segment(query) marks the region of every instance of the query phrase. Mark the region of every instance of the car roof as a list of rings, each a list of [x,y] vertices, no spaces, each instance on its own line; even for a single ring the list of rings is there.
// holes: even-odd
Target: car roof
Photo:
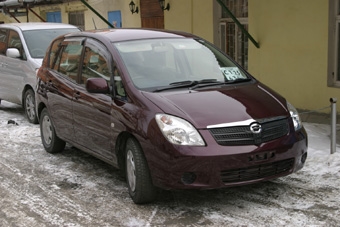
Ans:
[[[126,41],[146,39],[161,38],[199,38],[192,34],[184,32],[167,30],[157,29],[133,28],[117,28],[115,29],[110,29],[96,30],[79,32],[75,33],[67,34],[66,37],[79,36],[96,38],[100,40],[103,39],[110,42],[115,42]]]
[[[68,28],[77,28],[76,26],[68,24],[60,23],[39,22],[29,22],[27,23],[14,23],[0,24],[0,28],[17,28],[24,31],[27,30],[36,30],[49,29]]]

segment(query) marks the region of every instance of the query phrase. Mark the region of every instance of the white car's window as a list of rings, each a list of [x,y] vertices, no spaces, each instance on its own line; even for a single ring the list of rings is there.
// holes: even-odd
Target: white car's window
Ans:
[[[7,31],[6,29],[0,29],[0,55],[5,55],[6,51],[7,43],[6,45]]]
[[[30,55],[33,58],[43,58],[45,54],[47,48],[52,40],[61,35],[67,33],[79,31],[79,29],[75,28],[63,28],[61,29],[51,29],[33,30],[23,31],[23,35],[25,39]]]
[[[193,39],[151,39],[146,40],[123,42],[114,44],[124,61],[126,67],[132,80],[136,87],[143,90],[156,90],[166,86],[183,82],[209,81],[212,82],[227,82],[233,80],[244,79],[248,79],[246,73],[221,52],[210,45]]]

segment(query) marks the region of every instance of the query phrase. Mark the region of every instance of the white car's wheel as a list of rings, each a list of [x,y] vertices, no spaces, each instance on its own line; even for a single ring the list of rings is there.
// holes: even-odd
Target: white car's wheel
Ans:
[[[33,90],[30,89],[26,91],[24,97],[24,106],[25,114],[27,118],[30,123],[37,124],[38,122],[38,120],[35,108],[35,95]]]

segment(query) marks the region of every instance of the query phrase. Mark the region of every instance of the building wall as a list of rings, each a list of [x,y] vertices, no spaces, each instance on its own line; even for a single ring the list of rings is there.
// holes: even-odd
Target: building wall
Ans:
[[[213,42],[214,33],[213,18],[213,2],[214,0],[166,0],[165,3],[170,2],[170,10],[164,12],[164,17],[165,29],[185,31],[202,37],[206,39],[211,42]]]
[[[306,109],[310,110],[319,109],[329,105],[329,98],[340,96],[340,89],[327,87],[328,29],[328,0],[249,0],[249,32],[260,45],[259,50],[249,41],[249,70],[255,77],[281,94],[295,106],[300,109]],[[220,8],[215,0],[166,0],[165,2],[170,4],[170,11],[164,11],[164,25],[166,29],[179,30],[196,34],[218,45],[218,18],[220,14]],[[94,29],[94,22],[97,28],[108,28],[107,24],[79,1],[64,4],[34,7],[33,10],[46,19],[46,12],[61,11],[62,15],[62,22],[68,23],[68,11],[85,10],[85,29]],[[129,10],[129,1],[123,0],[113,0],[108,5],[107,0],[88,0],[87,2],[106,19],[109,11],[121,10],[123,27],[141,27],[140,14],[132,14]],[[0,21],[15,22],[13,18],[0,14]],[[40,21],[35,15],[29,12],[29,22]],[[136,6],[140,7],[140,0],[134,0]],[[18,17],[20,21],[25,22],[27,17]],[[336,106],[340,112],[340,105]]]
[[[249,0],[249,29],[250,33],[260,45],[259,50],[249,41],[249,71],[258,79],[283,95],[294,105],[298,108],[313,110],[329,106],[329,97],[336,97],[340,95],[340,89],[327,87],[328,29],[328,0]]]

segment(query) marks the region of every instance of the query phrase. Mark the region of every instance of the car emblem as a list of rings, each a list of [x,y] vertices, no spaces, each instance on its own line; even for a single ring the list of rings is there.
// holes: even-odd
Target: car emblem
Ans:
[[[256,123],[252,123],[250,126],[250,129],[252,133],[257,134],[261,133],[262,129],[261,125],[259,123],[255,122]]]

